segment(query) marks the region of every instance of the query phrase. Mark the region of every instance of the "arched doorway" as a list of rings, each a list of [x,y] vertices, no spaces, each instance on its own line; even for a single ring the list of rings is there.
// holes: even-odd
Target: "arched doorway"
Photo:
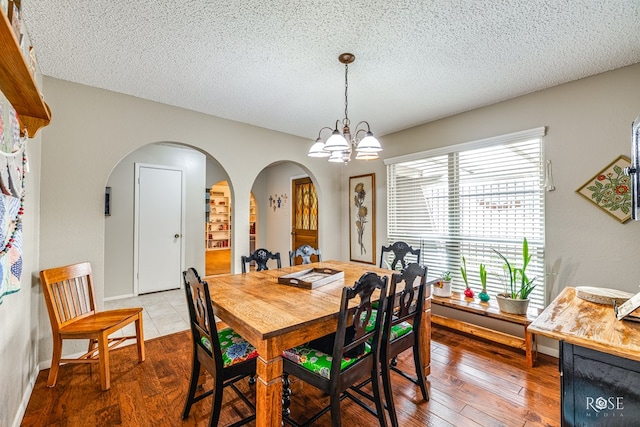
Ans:
[[[207,183],[228,179],[226,171],[212,156],[194,148],[178,143],[159,142],[147,144],[133,151],[121,159],[112,171],[105,185],[111,189],[110,200],[110,216],[105,216],[104,283],[104,300],[116,299],[135,295],[134,248],[134,205],[135,163],[154,164],[186,170],[184,199],[185,207],[184,234],[179,238],[184,240],[184,251],[181,257],[181,271],[187,266],[193,266],[203,273],[205,269],[204,232],[205,210],[203,206],[203,191]],[[175,288],[181,287],[183,279],[179,276]]]

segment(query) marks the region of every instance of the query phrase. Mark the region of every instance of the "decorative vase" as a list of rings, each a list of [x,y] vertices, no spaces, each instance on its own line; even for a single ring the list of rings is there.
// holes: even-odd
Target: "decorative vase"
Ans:
[[[471,288],[467,287],[464,291],[464,294],[466,298],[470,298],[470,299],[474,298],[474,292]]]
[[[478,294],[479,298],[482,302],[488,302],[490,299],[490,295],[484,291],[483,291]]]
[[[433,284],[433,294],[434,296],[445,297],[449,297],[452,295],[451,286],[451,281],[447,281],[441,280]]]
[[[515,299],[511,298],[506,294],[497,294],[496,297],[500,311],[512,314],[522,315],[526,315],[529,303],[529,299]]]

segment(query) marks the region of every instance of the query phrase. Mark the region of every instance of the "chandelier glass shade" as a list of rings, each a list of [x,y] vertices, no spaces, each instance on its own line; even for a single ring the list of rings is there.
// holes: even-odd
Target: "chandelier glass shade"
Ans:
[[[336,120],[335,128],[324,127],[319,131],[318,136],[308,153],[309,157],[328,158],[328,162],[347,163],[351,160],[352,152],[356,152],[356,159],[361,160],[372,160],[380,158],[378,154],[382,149],[380,143],[374,136],[370,129],[369,123],[365,121],[361,121],[356,126],[353,135],[349,126],[350,122],[348,115],[348,65],[355,60],[355,55],[348,53],[344,53],[339,56],[339,61],[345,65],[345,117],[341,120]],[[331,131],[330,136],[325,140],[321,137],[324,130]]]

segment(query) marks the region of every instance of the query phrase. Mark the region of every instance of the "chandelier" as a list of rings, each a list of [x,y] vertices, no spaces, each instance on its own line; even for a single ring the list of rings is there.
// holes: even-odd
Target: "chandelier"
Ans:
[[[364,121],[359,122],[354,129],[353,135],[349,127],[350,123],[348,116],[348,66],[355,61],[355,56],[350,53],[344,53],[339,56],[339,61],[345,65],[345,117],[341,120],[336,120],[335,128],[328,127],[324,127],[319,131],[318,136],[308,153],[308,157],[328,157],[329,162],[349,163],[354,150],[356,153],[356,159],[361,160],[372,160],[380,158],[378,154],[382,149],[380,144],[371,131],[368,122]],[[324,130],[333,131],[325,143],[321,135]],[[341,132],[339,129],[340,124],[342,128]]]

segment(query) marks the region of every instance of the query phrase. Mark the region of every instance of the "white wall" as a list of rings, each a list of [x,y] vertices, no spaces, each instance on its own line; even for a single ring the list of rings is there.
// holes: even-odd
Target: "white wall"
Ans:
[[[106,184],[111,187],[111,215],[105,217],[105,252],[104,298],[127,296],[134,295],[134,181],[135,163],[141,163],[180,168],[185,171],[186,188],[185,199],[185,228],[183,236],[185,243],[185,268],[192,266],[204,273],[204,228],[205,214],[204,210],[205,184],[205,155],[191,148],[161,144],[149,144],[138,149],[128,155],[115,167]]]
[[[257,210],[256,233],[255,249],[267,246],[267,231],[269,228],[267,222],[268,207],[267,184],[265,176],[266,173],[264,169],[258,175],[253,184],[251,191],[253,194],[255,199]],[[239,254],[236,256],[249,255],[249,250],[245,253],[237,253]]]
[[[264,247],[272,252],[280,252],[282,265],[289,266],[288,254],[292,246],[292,238],[291,234],[292,228],[292,178],[301,176],[307,173],[298,165],[288,162],[269,167],[260,174],[258,179],[264,180],[266,194],[258,201],[259,205],[260,219],[266,219],[267,230],[261,230],[261,234],[266,232],[266,240],[260,239],[268,243]],[[281,203],[279,209],[277,205],[276,196],[281,196]],[[270,205],[269,196],[275,198]],[[336,206],[334,211],[337,215],[339,211]]]
[[[40,330],[50,333],[50,329],[44,301],[39,286],[39,266],[38,257],[40,206],[40,184],[41,132],[36,137],[29,140],[27,147],[27,153],[30,171],[26,176],[25,212],[22,218],[23,230],[23,267],[21,279],[21,289],[16,293],[5,296],[0,307],[0,323],[2,331],[0,335],[0,420],[0,426],[19,425],[26,407],[38,370],[38,349],[39,345],[38,336]]]
[[[205,187],[209,189],[212,186],[216,183],[220,181],[228,180],[228,177],[225,171],[221,166],[213,157],[207,156],[206,159],[206,174]]]

